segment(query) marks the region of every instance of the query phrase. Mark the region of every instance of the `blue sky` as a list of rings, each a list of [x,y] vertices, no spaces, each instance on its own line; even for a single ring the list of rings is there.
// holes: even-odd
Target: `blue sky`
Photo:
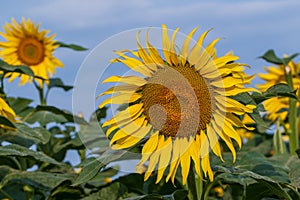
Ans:
[[[65,65],[63,69],[58,69],[55,77],[60,77],[67,85],[73,85],[78,71],[84,60],[97,45],[115,34],[135,28],[148,27],[160,27],[163,23],[172,29],[179,27],[181,32],[187,34],[196,26],[200,26],[200,32],[213,28],[215,29],[208,35],[208,41],[218,37],[224,38],[217,46],[218,52],[222,54],[232,50],[240,57],[240,62],[247,63],[253,67],[246,71],[251,74],[263,71],[263,66],[269,65],[257,58],[269,49],[274,49],[280,55],[299,52],[300,42],[298,35],[300,31],[300,16],[299,12],[300,0],[290,0],[238,1],[234,0],[226,1],[222,0],[204,1],[181,1],[177,0],[171,1],[147,0],[143,1],[135,0],[119,1],[115,0],[107,1],[95,0],[83,1],[79,0],[23,1],[12,0],[2,2],[0,16],[0,26],[3,26],[6,22],[10,22],[13,16],[19,22],[21,17],[30,18],[35,22],[40,22],[42,28],[51,30],[51,33],[56,33],[56,39],[68,43],[75,43],[87,47],[90,51],[80,52],[75,52],[68,49],[59,49],[55,54]],[[48,103],[70,110],[72,109],[72,91],[66,92],[56,89],[51,92]],[[37,99],[38,95],[32,86],[17,87],[17,82],[7,86],[7,92],[13,96],[20,95]],[[99,58],[102,56],[100,51]]]

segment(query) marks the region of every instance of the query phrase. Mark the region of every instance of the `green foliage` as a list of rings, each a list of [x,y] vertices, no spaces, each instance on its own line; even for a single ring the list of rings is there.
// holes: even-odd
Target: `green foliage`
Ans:
[[[264,55],[259,58],[262,58],[268,62],[275,64],[282,65],[286,66],[289,62],[297,56],[300,54],[296,53],[288,57],[282,58],[277,57],[274,51],[275,50],[268,50]]]
[[[61,42],[56,42],[56,45],[57,43],[60,47],[69,48],[76,51],[83,51],[88,50],[87,48],[74,44],[68,44]]]

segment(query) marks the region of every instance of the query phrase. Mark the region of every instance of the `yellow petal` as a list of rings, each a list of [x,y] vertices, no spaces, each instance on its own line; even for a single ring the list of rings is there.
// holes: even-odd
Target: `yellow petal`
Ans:
[[[112,76],[108,78],[103,81],[102,83],[113,82],[121,82],[129,84],[132,84],[137,86],[141,86],[146,84],[147,82],[146,80],[140,77],[136,76],[128,76],[124,77],[120,76]]]
[[[186,38],[184,43],[182,47],[181,54],[180,53],[181,57],[181,60],[182,66],[185,66],[186,60],[188,56],[188,52],[191,39],[192,39],[194,34],[198,29],[198,27],[197,27],[193,29]]]
[[[167,167],[168,167],[171,156],[172,150],[172,139],[171,137],[167,137],[167,140],[162,142],[164,143],[160,145],[162,145],[160,157],[159,162],[157,176],[156,184],[160,181]]]
[[[142,97],[142,95],[137,93],[124,93],[114,96],[110,97],[104,101],[99,105],[99,108],[103,108],[105,105],[110,104],[128,104],[136,101]]]
[[[188,58],[191,65],[194,65],[199,62],[199,56],[201,51],[203,51],[203,41],[207,35],[212,29],[211,29],[207,31],[202,34],[201,35],[198,39],[197,42],[191,50],[189,54],[189,57]]]
[[[118,123],[121,122],[125,120],[134,120],[135,115],[136,116],[140,116],[140,115],[143,110],[143,104],[135,104],[130,106],[124,110],[121,111],[117,114],[111,119],[106,121],[103,125],[103,127],[108,125],[116,123],[120,126],[122,126]]]

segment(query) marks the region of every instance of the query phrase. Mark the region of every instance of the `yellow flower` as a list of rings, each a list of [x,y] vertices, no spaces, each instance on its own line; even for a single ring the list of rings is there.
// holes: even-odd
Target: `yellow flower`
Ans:
[[[34,75],[47,79],[52,76],[52,74],[56,72],[56,67],[62,67],[63,65],[60,60],[59,60],[53,56],[53,53],[58,46],[60,45],[56,45],[54,40],[55,34],[53,34],[50,36],[45,36],[51,31],[47,30],[43,30],[39,31],[40,24],[36,25],[28,19],[27,21],[22,17],[22,21],[19,25],[13,18],[11,23],[7,23],[4,27],[4,32],[0,32],[1,36],[7,40],[0,43],[0,57],[6,62],[11,65],[24,65],[29,66],[34,73]],[[28,81],[32,82],[32,77],[22,74],[16,73],[12,73],[11,72],[9,82],[20,76],[20,84],[22,85],[28,82]],[[42,88],[42,80],[38,79],[38,82]]]
[[[267,119],[268,119],[274,122],[279,118],[279,119],[284,120],[287,118],[288,113],[287,109],[289,108],[289,98],[287,97],[275,97],[264,101],[264,105],[265,109],[267,112]],[[262,79],[266,81],[265,83],[257,85],[257,86],[260,90],[264,92],[265,91],[270,87],[274,85],[279,83],[283,83],[287,84],[287,82],[285,76],[285,67],[282,65],[279,65],[275,66],[271,66],[264,69],[269,73],[267,74],[259,74],[258,76]],[[291,70],[293,77],[294,90],[298,89],[300,86],[300,80],[298,74],[300,71],[300,61],[297,65],[292,61],[290,61],[288,65],[288,66]],[[298,103],[297,103],[297,108],[300,104]]]
[[[228,97],[243,92],[253,91],[253,88],[244,88],[244,84],[249,84],[254,76],[248,76],[243,72],[245,64],[234,63],[239,57],[229,54],[217,58],[215,46],[219,39],[214,40],[203,49],[202,43],[209,31],[204,32],[191,49],[189,47],[193,36],[198,28],[196,28],[187,36],[179,53],[175,49],[175,38],[179,29],[175,30],[170,41],[167,28],[164,24],[162,30],[162,53],[149,43],[148,33],[146,37],[146,48],[143,48],[139,40],[139,33],[137,37],[137,51],[122,50],[115,53],[119,56],[111,62],[121,62],[132,70],[141,74],[143,76],[111,76],[102,82],[116,82],[120,84],[109,89],[100,95],[115,94],[98,106],[101,108],[108,104],[128,104],[127,108],[119,112],[111,119],[106,121],[102,126],[109,126],[106,134],[113,149],[127,149],[143,142],[142,157],[137,166],[137,170],[142,169],[146,166],[144,179],[147,180],[153,172],[157,170],[157,184],[162,178],[164,173],[167,172],[166,181],[170,180],[174,181],[177,169],[181,167],[182,183],[186,183],[191,164],[194,163],[196,173],[201,176],[201,168],[207,178],[213,180],[213,172],[211,168],[209,154],[210,150],[222,159],[221,150],[219,139],[223,139],[231,151],[235,161],[236,153],[232,139],[241,147],[242,143],[241,139],[234,127],[245,127],[237,116],[252,112],[255,107],[254,105],[245,105]]]
[[[0,115],[5,117],[11,121],[11,122],[15,122],[16,115],[12,108],[0,97]],[[2,128],[10,129],[8,127],[1,125],[0,126]]]

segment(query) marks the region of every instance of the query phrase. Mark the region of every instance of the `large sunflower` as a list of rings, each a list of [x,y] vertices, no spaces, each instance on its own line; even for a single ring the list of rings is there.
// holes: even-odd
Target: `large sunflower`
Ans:
[[[5,117],[11,121],[11,122],[15,122],[16,120],[16,115],[13,109],[0,97],[0,115]],[[4,128],[8,129],[9,128],[3,125],[0,125],[0,128]]]
[[[289,98],[287,97],[275,97],[264,101],[264,105],[265,109],[267,112],[267,119],[271,120],[271,121],[275,122],[278,118],[284,121],[287,118],[289,105]],[[285,83],[287,84],[285,73],[285,67],[282,65],[279,65],[275,66],[271,66],[264,69],[269,73],[267,74],[259,74],[258,76],[262,79],[266,81],[265,83],[257,85],[257,86],[260,90],[264,92],[265,91],[270,87],[275,85],[279,83]],[[288,65],[288,66],[291,70],[292,76],[293,76],[293,80],[294,90],[297,90],[300,86],[300,81],[298,73],[300,72],[300,61],[297,65],[292,61],[290,61]],[[299,107],[299,103],[297,103],[297,107]]]
[[[142,47],[137,34],[137,51],[124,50],[116,53],[119,57],[111,61],[126,64],[132,70],[140,73],[143,77],[135,76],[112,76],[103,81],[120,83],[101,94],[115,94],[98,106],[101,108],[108,104],[128,104],[127,108],[119,112],[111,119],[105,122],[102,126],[109,126],[106,134],[110,141],[113,149],[126,149],[143,143],[142,157],[137,166],[137,172],[143,172],[139,169],[145,169],[145,181],[157,169],[157,183],[161,180],[166,171],[166,182],[170,179],[174,182],[175,175],[178,168],[181,167],[182,183],[185,185],[192,161],[194,164],[196,173],[201,177],[203,171],[205,176],[213,180],[213,174],[210,164],[209,154],[210,150],[222,159],[221,148],[218,140],[222,138],[231,151],[235,161],[236,153],[232,139],[241,147],[242,143],[241,138],[234,127],[245,127],[238,116],[247,113],[251,113],[255,105],[244,105],[229,97],[244,92],[252,91],[252,88],[244,88],[244,84],[248,84],[254,76],[247,76],[244,72],[243,64],[233,62],[239,57],[229,54],[217,58],[215,46],[219,39],[214,40],[203,49],[202,43],[209,31],[204,32],[190,50],[189,46],[197,27],[187,36],[179,53],[175,49],[175,40],[178,29],[175,30],[170,41],[166,25],[162,25],[162,53],[149,43],[147,34],[146,39],[146,48]]]
[[[35,25],[29,18],[26,22],[25,18],[22,18],[22,21],[19,25],[13,18],[11,23],[7,23],[4,27],[4,32],[0,32],[1,36],[7,40],[4,42],[0,42],[0,57],[6,62],[11,65],[25,65],[30,67],[36,76],[42,77],[43,79],[47,79],[52,76],[52,74],[56,72],[56,67],[62,67],[63,65],[60,60],[59,60],[53,56],[53,53],[59,45],[55,44],[56,41],[54,40],[55,34],[48,36],[46,35],[51,31],[47,30],[43,30],[39,31],[40,24]],[[24,84],[32,81],[32,77],[22,74],[17,73],[9,74],[10,78],[9,80],[11,81],[20,76],[20,84]],[[42,88],[42,81],[38,80],[38,81]]]

